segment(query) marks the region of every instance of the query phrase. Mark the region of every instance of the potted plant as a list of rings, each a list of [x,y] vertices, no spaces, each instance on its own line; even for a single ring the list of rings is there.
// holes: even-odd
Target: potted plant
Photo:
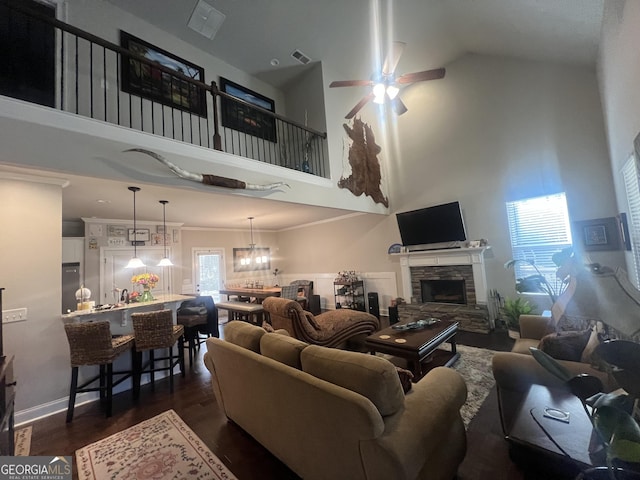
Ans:
[[[622,389],[609,393],[603,393],[602,383],[595,377],[586,374],[574,376],[563,366],[549,355],[533,347],[530,349],[535,359],[550,372],[565,382],[573,394],[580,399],[587,414],[604,447],[606,455],[606,465],[586,470],[579,475],[578,479],[591,480],[609,480],[640,479],[640,427],[637,419],[633,416],[640,394],[640,344],[624,340],[608,340],[598,345],[593,354],[602,361],[603,365]]]
[[[510,336],[513,338],[519,338],[520,327],[519,322],[520,315],[533,313],[534,307],[526,300],[520,297],[513,299],[506,297],[502,307],[502,311],[506,319],[507,326],[510,332]]]
[[[561,294],[568,283],[569,276],[572,272],[575,258],[572,247],[568,247],[553,254],[552,259],[557,268],[556,275],[556,282],[552,285],[533,262],[525,259],[512,259],[506,262],[504,266],[507,269],[512,268],[518,263],[524,263],[533,267],[537,273],[536,274],[516,279],[516,291],[520,293],[531,292],[535,292],[546,293],[551,300],[551,304],[555,303],[557,297]]]

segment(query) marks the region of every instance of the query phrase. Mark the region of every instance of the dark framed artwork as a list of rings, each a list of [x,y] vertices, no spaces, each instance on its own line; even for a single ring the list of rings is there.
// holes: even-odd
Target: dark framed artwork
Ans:
[[[223,97],[221,100],[221,120],[222,126],[236,130],[272,142],[276,143],[276,129],[275,118],[264,113],[256,109],[251,108]],[[275,102],[268,98],[220,76],[220,90],[239,99],[261,108],[275,113]]]
[[[599,251],[616,250],[620,249],[620,224],[616,217],[603,218],[574,222],[574,230],[581,240],[582,248],[586,251]]]
[[[192,113],[203,117],[207,117],[206,100],[206,91],[175,76],[125,55],[120,55],[122,76],[121,85],[122,91],[158,102],[168,106]],[[204,69],[123,31],[120,31],[121,46],[145,58],[193,79],[204,83]]]
[[[233,248],[233,258],[234,272],[242,272],[260,270],[270,270],[270,248]]]

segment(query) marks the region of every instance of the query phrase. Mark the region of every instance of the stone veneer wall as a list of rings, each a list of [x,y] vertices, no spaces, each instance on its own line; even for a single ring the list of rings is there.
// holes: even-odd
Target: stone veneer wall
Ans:
[[[473,275],[473,267],[470,265],[451,265],[447,266],[416,266],[410,267],[412,296],[416,302],[421,302],[422,294],[420,280],[464,280],[466,292],[467,304],[472,306],[476,304],[477,300]]]
[[[400,321],[415,321],[431,317],[455,321],[459,322],[459,330],[482,333],[490,333],[488,307],[484,305],[463,305],[443,303],[421,303],[419,304],[402,304],[398,305],[398,315]]]

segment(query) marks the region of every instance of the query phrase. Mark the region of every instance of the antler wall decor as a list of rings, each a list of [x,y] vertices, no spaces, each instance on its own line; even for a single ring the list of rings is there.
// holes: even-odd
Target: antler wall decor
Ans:
[[[175,174],[179,177],[188,180],[208,185],[233,189],[259,190],[261,191],[272,190],[285,186],[290,188],[289,184],[282,182],[278,182],[267,184],[255,184],[249,183],[236,179],[209,174],[194,173],[181,168],[169,161],[159,154],[145,149],[137,148],[131,148],[123,152],[137,152],[145,154],[157,160],[165,165]]]

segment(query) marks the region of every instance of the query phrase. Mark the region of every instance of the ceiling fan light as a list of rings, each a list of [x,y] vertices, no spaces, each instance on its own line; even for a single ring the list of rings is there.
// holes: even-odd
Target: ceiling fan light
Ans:
[[[376,84],[375,84],[372,90],[373,93],[376,98],[376,99],[380,98],[384,100],[385,90],[385,85],[382,83],[378,83]]]
[[[399,92],[399,88],[393,85],[389,85],[386,90],[386,93],[391,100],[392,100],[396,97]]]

